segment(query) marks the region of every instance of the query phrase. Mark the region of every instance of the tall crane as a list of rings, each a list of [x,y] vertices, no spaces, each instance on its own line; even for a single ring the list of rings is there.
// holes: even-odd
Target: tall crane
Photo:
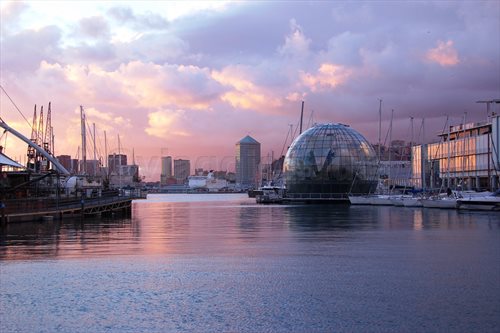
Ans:
[[[33,170],[37,169],[36,168],[36,155],[37,155],[36,151],[33,146],[29,145],[28,144],[27,155],[27,168]],[[35,144],[37,144],[37,138],[38,134],[37,127],[37,116],[36,103],[34,107],[34,112],[33,116],[31,137],[30,140]]]
[[[53,155],[52,148],[52,140],[53,132],[51,124],[51,102],[49,102],[48,106],[46,123],[45,124],[45,132],[40,133],[42,146],[43,148],[48,154]],[[47,159],[47,158],[42,157],[42,163],[41,163],[43,172],[44,171],[46,171],[50,169],[50,163]],[[43,129],[43,123],[42,125],[42,131]]]
[[[0,117],[0,127],[9,132],[23,141],[32,147],[38,153],[48,159],[54,166],[58,171],[65,175],[70,175],[70,173],[60,164],[58,160],[49,154],[41,147],[8,125]]]
[[[44,124],[44,117],[43,106],[41,106],[39,115],[37,116],[36,104],[35,104],[32,125],[32,129],[30,141],[36,145],[42,147],[44,151],[53,156],[53,129],[51,123],[51,102],[49,102],[46,120]],[[28,159],[27,168],[36,172],[42,171],[46,171],[50,169],[50,161],[46,156],[42,154],[31,145],[28,145],[27,154]]]

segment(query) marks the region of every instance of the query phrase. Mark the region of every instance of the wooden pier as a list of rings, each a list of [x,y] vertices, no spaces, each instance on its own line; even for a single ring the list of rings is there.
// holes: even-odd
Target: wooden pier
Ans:
[[[90,198],[57,199],[51,198],[41,198],[4,201],[5,205],[4,212],[0,218],[3,223],[9,223],[33,221],[46,221],[60,219],[71,216],[79,216],[83,217],[90,216],[96,216],[121,212],[129,213],[131,208],[132,200],[144,198],[142,196],[114,196]]]

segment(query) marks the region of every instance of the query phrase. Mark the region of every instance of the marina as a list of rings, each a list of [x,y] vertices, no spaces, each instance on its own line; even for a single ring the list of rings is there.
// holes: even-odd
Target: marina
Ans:
[[[500,48],[500,1],[191,1],[73,1],[1,0],[0,15],[0,333],[158,333],[162,332],[301,333],[403,333],[407,332],[500,333]]]
[[[256,204],[255,199],[243,194],[152,194],[145,200],[132,201],[131,216],[69,218],[59,221],[8,224],[0,230],[0,319],[3,331],[103,331],[113,332],[136,331],[229,331],[246,332],[265,331],[374,331],[418,331],[495,332],[500,323],[499,246],[500,228],[498,213],[382,206]]]

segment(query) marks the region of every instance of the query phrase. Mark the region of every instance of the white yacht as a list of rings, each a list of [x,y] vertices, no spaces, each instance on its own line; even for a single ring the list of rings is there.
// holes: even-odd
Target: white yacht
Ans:
[[[403,203],[403,206],[408,207],[423,207],[422,200],[422,198],[421,197],[413,196],[411,197],[406,197],[402,199]]]
[[[430,208],[436,208],[455,209],[457,206],[457,199],[462,197],[460,193],[455,191],[448,190],[447,193],[441,193],[435,196],[428,197],[421,200],[423,207]]]
[[[349,195],[348,198],[350,202],[351,205],[371,205],[372,200],[372,196],[375,196],[373,195],[358,195],[360,196]]]
[[[479,210],[496,211],[500,212],[500,190],[495,191],[497,192],[487,195],[478,195],[468,196],[463,198],[457,199],[457,208],[461,209],[474,210]]]

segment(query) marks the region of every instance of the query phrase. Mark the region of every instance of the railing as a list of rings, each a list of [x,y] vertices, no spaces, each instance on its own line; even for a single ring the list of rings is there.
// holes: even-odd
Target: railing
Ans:
[[[290,199],[297,199],[318,200],[348,200],[348,195],[345,193],[287,193],[285,197],[285,198]]]

